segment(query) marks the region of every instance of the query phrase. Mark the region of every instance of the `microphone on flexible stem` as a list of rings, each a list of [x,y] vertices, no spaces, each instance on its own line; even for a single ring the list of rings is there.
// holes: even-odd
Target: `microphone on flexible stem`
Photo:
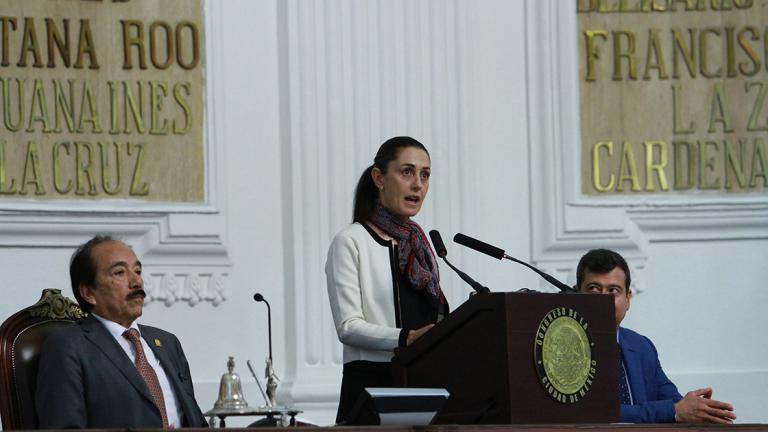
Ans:
[[[548,282],[557,288],[563,293],[572,293],[576,290],[563,283],[552,276],[538,269],[527,263],[510,256],[506,254],[504,250],[488,244],[460,233],[457,233],[454,237],[455,242],[498,259],[506,259],[524,265],[538,274]]]
[[[486,293],[491,291],[488,288],[482,285],[454,266],[447,260],[447,250],[441,237],[437,230],[432,230],[428,233],[431,239],[437,255],[453,270],[460,276],[460,278],[470,285],[477,293]]]
[[[253,299],[258,302],[263,302],[266,304],[268,311],[268,329],[269,351],[269,355],[270,363],[272,360],[272,344],[271,321],[271,309],[269,304],[267,300],[263,296],[263,295],[259,293],[254,293]]]
[[[269,407],[273,408],[278,406],[276,398],[278,383],[279,379],[274,370],[274,366],[272,354],[272,344],[271,321],[271,308],[269,304],[262,294],[256,293],[253,297],[256,302],[263,302],[267,305],[268,311],[268,321],[269,353],[269,357],[266,362],[265,377],[267,381],[266,387],[267,387],[266,393]]]

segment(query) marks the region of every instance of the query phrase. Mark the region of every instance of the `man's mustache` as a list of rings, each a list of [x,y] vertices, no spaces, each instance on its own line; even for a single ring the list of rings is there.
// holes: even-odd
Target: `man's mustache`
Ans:
[[[146,294],[144,290],[143,289],[139,289],[139,290],[134,291],[127,296],[127,300],[131,300],[137,297],[141,297],[142,299],[146,297]]]

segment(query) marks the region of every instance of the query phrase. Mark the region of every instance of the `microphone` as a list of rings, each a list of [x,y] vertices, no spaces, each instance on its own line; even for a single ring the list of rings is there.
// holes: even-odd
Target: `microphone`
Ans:
[[[432,230],[428,233],[431,239],[437,255],[453,270],[460,276],[460,278],[470,285],[477,293],[486,293],[491,291],[486,287],[477,282],[469,276],[451,264],[447,259],[447,251],[441,236],[437,230]]]
[[[454,237],[455,242],[498,259],[506,259],[524,265],[538,274],[549,283],[557,288],[563,293],[572,293],[577,291],[575,289],[563,283],[552,276],[536,268],[529,264],[508,255],[501,249],[465,235],[461,233],[457,233]]]
[[[447,250],[441,236],[437,230],[431,230],[429,233],[433,245],[435,249],[436,254],[441,258],[445,259],[447,255]]]
[[[500,260],[505,257],[505,252],[501,249],[465,235],[461,233],[457,233],[454,237],[454,242],[470,248],[498,259]]]
[[[263,302],[266,304],[268,311],[268,329],[269,351],[269,355],[270,363],[272,360],[272,344],[271,321],[271,309],[269,304],[262,294],[258,293],[254,293],[253,299],[258,302]]]

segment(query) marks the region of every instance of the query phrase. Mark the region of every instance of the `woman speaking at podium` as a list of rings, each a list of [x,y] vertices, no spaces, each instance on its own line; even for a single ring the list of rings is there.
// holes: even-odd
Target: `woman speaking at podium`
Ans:
[[[343,345],[343,376],[336,423],[346,421],[356,401],[365,387],[392,387],[391,359],[395,348],[409,344],[424,334],[448,312],[448,306],[440,287],[436,259],[424,231],[411,218],[418,214],[429,188],[431,161],[426,148],[418,141],[410,137],[394,137],[383,143],[377,153],[373,164],[362,173],[355,192],[353,222],[335,236],[329,249],[326,265],[327,285],[332,313],[339,339]]]

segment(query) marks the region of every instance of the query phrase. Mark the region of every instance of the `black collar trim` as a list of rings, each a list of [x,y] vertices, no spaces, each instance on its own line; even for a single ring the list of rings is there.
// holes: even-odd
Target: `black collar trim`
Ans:
[[[377,243],[381,245],[381,246],[390,247],[394,244],[391,240],[386,240],[379,236],[367,223],[363,222],[361,224],[365,229]]]

